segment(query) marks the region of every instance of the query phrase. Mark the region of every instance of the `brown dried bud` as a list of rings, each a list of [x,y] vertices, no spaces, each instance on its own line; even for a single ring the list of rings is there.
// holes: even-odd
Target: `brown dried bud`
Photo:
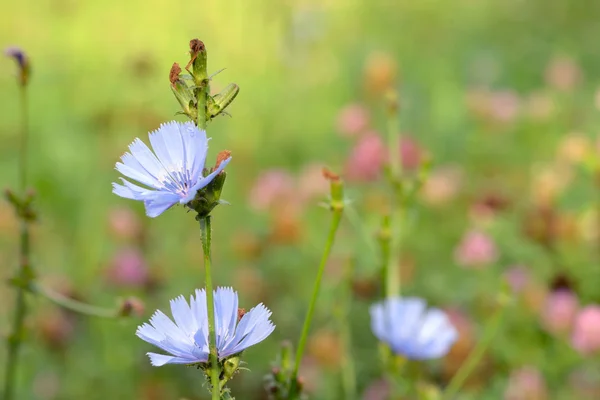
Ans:
[[[340,180],[340,176],[326,168],[323,168],[322,171],[323,177],[328,180],[336,182]]]
[[[125,299],[122,303],[120,307],[119,314],[124,317],[132,316],[133,315],[138,317],[143,315],[145,308],[144,303],[139,299],[135,297],[130,297]]]
[[[231,151],[227,150],[223,150],[225,151],[221,151],[217,156],[216,164],[215,165],[214,170],[218,169],[221,163],[231,157]]]
[[[205,48],[204,43],[200,40],[196,38],[191,40],[189,44],[190,48],[190,52],[192,56],[196,55],[200,52],[205,50]]]
[[[238,323],[241,320],[246,313],[246,310],[243,308],[238,308]]]
[[[170,80],[172,86],[175,87],[176,82],[179,80],[179,74],[180,74],[182,70],[179,65],[178,63],[174,63],[170,71],[169,76],[169,82]]]

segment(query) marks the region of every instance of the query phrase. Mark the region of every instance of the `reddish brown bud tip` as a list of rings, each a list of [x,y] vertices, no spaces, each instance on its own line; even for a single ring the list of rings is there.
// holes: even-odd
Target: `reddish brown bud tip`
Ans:
[[[190,50],[191,54],[195,55],[202,51],[206,50],[205,49],[204,43],[200,40],[196,38],[197,39],[192,39],[189,44],[190,46]]]
[[[129,316],[134,315],[139,317],[143,315],[145,309],[145,305],[142,301],[135,297],[129,297],[122,302],[119,312],[120,316]]]
[[[340,176],[338,175],[326,168],[323,168],[322,173],[325,179],[330,180],[328,181],[336,182],[340,180]]]
[[[243,308],[238,308],[238,323],[246,313],[246,310]]]
[[[221,151],[217,156],[216,164],[214,168],[215,170],[219,168],[220,164],[224,161],[230,158],[231,154],[231,151],[227,150],[223,150],[225,151]]]
[[[179,74],[180,74],[182,70],[177,62],[172,65],[169,75],[169,80],[171,83],[173,87],[175,87],[175,83],[179,80]]]

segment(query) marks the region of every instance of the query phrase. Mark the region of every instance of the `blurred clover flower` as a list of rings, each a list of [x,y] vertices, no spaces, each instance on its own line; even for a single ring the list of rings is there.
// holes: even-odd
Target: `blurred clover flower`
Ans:
[[[125,153],[121,158],[122,162],[116,163],[116,169],[125,176],[145,185],[151,189],[138,186],[121,177],[123,184],[113,183],[113,193],[125,198],[143,201],[146,209],[146,214],[150,217],[156,217],[177,203],[186,204],[194,200],[198,191],[210,184],[229,162],[231,157],[221,160],[212,172],[205,176],[203,172],[208,148],[208,141],[205,131],[199,129],[191,122],[180,123],[174,121],[160,125],[159,129],[149,134],[149,137],[154,153],[138,138],[129,147],[129,153]]]
[[[162,349],[172,355],[165,355],[148,352],[152,366],[161,366],[167,364],[197,364],[208,363],[209,357],[208,319],[206,301],[206,291],[202,290],[196,290],[196,297],[190,295],[190,304],[181,296],[171,300],[171,310],[175,323],[158,309],[150,320],[150,324],[145,323],[137,328],[136,335],[141,339]],[[247,348],[260,342],[269,336],[275,328],[274,324],[269,319],[271,312],[261,303],[246,313],[238,309],[238,294],[231,288],[220,288],[215,291],[214,301],[216,341],[218,357],[220,361],[237,355]]]
[[[458,337],[457,331],[445,313],[438,309],[432,309],[426,310],[426,303],[420,298],[410,298],[392,297],[370,307],[371,319],[371,329],[377,338],[389,346],[393,353],[415,360],[439,358],[445,355]]]

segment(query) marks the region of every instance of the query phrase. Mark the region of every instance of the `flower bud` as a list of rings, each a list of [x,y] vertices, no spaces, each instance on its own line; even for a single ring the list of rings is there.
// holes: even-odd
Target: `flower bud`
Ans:
[[[129,297],[123,300],[119,308],[119,315],[123,317],[134,316],[139,317],[143,315],[145,310],[145,306],[143,302],[139,299],[135,297]]]
[[[29,80],[31,71],[29,60],[27,56],[21,48],[15,47],[10,47],[5,50],[5,55],[14,59],[17,63],[19,69],[17,78],[21,86],[24,87],[26,86]]]
[[[200,86],[204,84],[204,80],[208,79],[206,71],[207,71],[207,55],[206,48],[204,44],[201,40],[197,39],[192,39],[190,42],[190,61],[186,67],[187,70],[191,64],[192,65],[193,71],[193,75],[196,86]]]
[[[225,360],[223,364],[223,369],[221,382],[223,387],[226,382],[232,378],[238,371],[240,363],[240,356],[235,356]]]
[[[194,122],[197,118],[197,113],[196,100],[193,92],[180,77],[181,69],[178,63],[174,63],[169,74],[169,78],[171,85],[171,89],[182,109],[182,112],[186,115]]]
[[[331,209],[335,211],[341,211],[344,207],[344,192],[343,183],[340,177],[336,174],[325,168],[323,168],[323,174],[324,178],[330,182],[330,192],[331,200],[330,205]]]
[[[227,87],[215,96],[209,96],[208,100],[207,109],[207,120],[211,119],[222,113],[233,101],[239,92],[239,86],[231,82]]]
[[[226,172],[222,171],[214,177],[214,179],[206,186],[202,189],[198,191],[194,199],[186,205],[198,213],[197,219],[201,219],[209,215],[212,210],[221,202],[220,198],[223,186],[226,179]],[[217,157],[217,161],[213,171],[217,169],[221,163],[229,158],[231,153],[232,152],[226,150],[219,153]]]

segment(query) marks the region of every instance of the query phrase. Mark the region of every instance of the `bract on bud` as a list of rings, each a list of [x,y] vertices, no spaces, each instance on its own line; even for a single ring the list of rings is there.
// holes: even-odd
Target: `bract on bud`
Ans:
[[[323,175],[330,183],[330,190],[331,200],[330,205],[331,209],[336,210],[342,210],[344,207],[344,198],[343,183],[340,177],[336,174],[329,170],[325,168],[323,170]]]
[[[197,120],[197,111],[196,100],[193,92],[181,77],[180,78],[181,69],[178,63],[174,63],[169,74],[169,80],[171,84],[171,89],[182,109],[182,112],[186,115],[193,121]]]
[[[223,370],[221,382],[221,386],[223,387],[227,381],[231,379],[238,371],[241,361],[239,356],[235,356],[225,360],[223,363]]]
[[[239,92],[239,86],[231,82],[226,88],[219,93],[214,96],[209,96],[207,106],[207,119],[211,119],[222,113],[233,101]]]

